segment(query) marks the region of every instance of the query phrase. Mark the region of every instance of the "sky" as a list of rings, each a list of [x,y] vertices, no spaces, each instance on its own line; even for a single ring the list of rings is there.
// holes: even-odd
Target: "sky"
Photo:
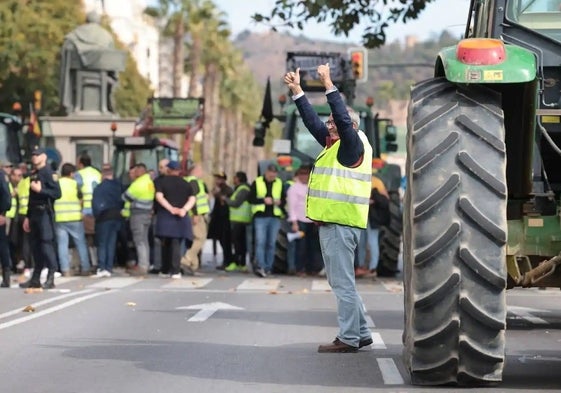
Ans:
[[[444,30],[448,30],[459,36],[463,33],[469,4],[469,0],[436,0],[428,5],[417,21],[411,21],[406,24],[400,23],[394,26],[389,27],[387,31],[387,41],[403,40],[406,35],[417,35],[421,41],[430,38],[432,34],[437,34]],[[228,15],[227,19],[232,29],[233,36],[246,29],[254,31],[265,31],[269,27],[256,25],[250,18],[255,13],[269,14],[274,6],[275,0],[213,0],[216,5]],[[336,37],[331,33],[327,23],[320,24],[310,21],[303,32],[297,30],[293,33],[297,35],[302,33],[310,38],[360,43],[362,29],[356,28],[346,37]]]

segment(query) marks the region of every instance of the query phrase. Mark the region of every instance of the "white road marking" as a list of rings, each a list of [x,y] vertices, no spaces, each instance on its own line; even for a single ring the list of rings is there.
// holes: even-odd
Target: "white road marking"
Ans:
[[[332,289],[327,280],[313,280],[311,290],[314,291],[329,291],[329,293]]]
[[[242,308],[225,303],[219,302],[215,302],[211,303],[201,304],[196,305],[176,307],[177,310],[201,310],[198,312],[187,321],[191,322],[204,322],[213,315],[216,311],[221,310],[242,310]]]
[[[47,304],[55,302],[69,297],[76,296],[92,292],[93,290],[88,289],[76,292],[53,297],[31,304],[32,307],[37,308]],[[22,312],[23,307],[0,314],[0,319],[2,319],[18,314]]]
[[[371,344],[371,348],[376,349],[385,349],[387,348],[380,334],[375,332],[372,332],[371,334],[372,336],[373,344]]]
[[[103,292],[98,292],[83,296],[58,305],[44,310],[43,311],[35,312],[27,316],[9,321],[4,323],[0,324],[0,330],[1,330],[44,316],[69,307],[82,302],[90,299],[96,297],[110,293],[112,293],[108,291]],[[19,312],[23,312],[20,309]]]
[[[111,278],[98,281],[86,287],[93,288],[106,288],[111,289],[122,288],[133,285],[143,280],[141,279],[125,277],[117,277],[115,278]]]
[[[404,291],[402,282],[396,280],[392,280],[388,281],[384,280],[380,282],[382,283],[382,284],[389,292],[396,293],[401,293]]]
[[[545,313],[550,311],[546,310],[538,309],[524,307],[512,306],[508,306],[507,311],[534,324],[541,324],[539,325],[550,324],[546,320],[532,315],[532,312],[540,312]]]
[[[365,318],[367,323],[367,327],[370,328],[375,328],[375,325],[373,319],[368,315],[366,315]]]
[[[204,287],[214,279],[208,278],[200,278],[184,277],[183,279],[177,280],[172,280],[168,283],[162,286],[162,288],[175,289],[191,289],[200,288]]]
[[[404,384],[404,381],[393,359],[391,358],[377,358],[378,365],[381,372],[383,380],[384,380],[384,384],[389,385],[397,385]]]
[[[277,279],[266,279],[260,278],[262,279],[247,279],[242,282],[237,288],[237,290],[276,290],[281,281]]]
[[[80,279],[82,277],[75,276],[71,276],[73,277],[60,277],[55,279],[55,284],[57,285],[61,285],[66,284],[73,281]]]

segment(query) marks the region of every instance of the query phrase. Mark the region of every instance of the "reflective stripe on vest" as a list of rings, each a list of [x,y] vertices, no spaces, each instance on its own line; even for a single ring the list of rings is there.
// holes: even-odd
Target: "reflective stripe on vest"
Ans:
[[[25,177],[18,183],[17,190],[19,206],[18,207],[18,214],[24,216],[27,214],[29,200],[30,188],[30,177]]]
[[[134,180],[125,193],[132,199],[130,206],[131,210],[133,209],[150,211],[152,208],[155,195],[155,189],[154,184],[149,174],[145,172],[145,174],[141,176]]]
[[[256,199],[265,199],[267,191],[267,187],[263,175],[255,179],[256,189]],[[278,178],[276,178],[273,183],[271,191],[272,197],[275,201],[281,199],[282,195],[283,182]],[[257,212],[264,212],[266,206],[263,202],[263,204],[255,204],[251,206],[251,211],[254,216]],[[275,216],[279,217],[283,217],[283,212],[279,207],[275,205],[273,212]]]
[[[63,177],[59,179],[59,183],[61,190],[61,197],[55,201],[54,205],[55,217],[55,222],[72,222],[81,221],[82,217],[82,208],[78,194],[78,184],[74,179],[67,177]]]
[[[202,215],[210,213],[210,205],[208,196],[205,192],[205,188],[204,183],[201,179],[199,179],[194,176],[188,176],[184,178],[187,182],[196,181],[198,186],[198,193],[194,196],[196,196],[196,207],[197,215]]]
[[[247,199],[238,207],[229,206],[229,217],[231,222],[246,223],[250,223],[252,216],[251,206],[247,200]],[[238,193],[243,190],[249,191],[250,190],[249,186],[245,184],[240,184],[236,189],[232,195],[230,199],[235,200]]]
[[[6,217],[9,218],[13,218],[16,216],[17,208],[17,200],[15,196],[14,195],[14,189],[12,184],[8,183],[11,196],[11,207],[6,213]]]
[[[102,177],[100,172],[96,169],[90,166],[79,170],[78,170],[77,174],[80,174],[83,183],[82,184],[81,189],[83,201],[83,209],[91,209],[92,205],[93,191],[96,186],[101,183]]]
[[[324,149],[317,158],[309,180],[306,208],[307,217],[315,221],[338,224],[361,228],[366,228],[368,219],[369,203],[371,188],[371,180],[372,172],[371,165],[372,149],[363,131],[357,131],[364,145],[364,157],[362,163],[357,168],[349,168],[342,165],[338,162],[337,157],[340,141],[336,141],[329,149]]]
[[[121,211],[121,216],[124,218],[129,218],[130,216],[130,205],[131,205],[129,201],[125,201],[124,204],[124,205]]]

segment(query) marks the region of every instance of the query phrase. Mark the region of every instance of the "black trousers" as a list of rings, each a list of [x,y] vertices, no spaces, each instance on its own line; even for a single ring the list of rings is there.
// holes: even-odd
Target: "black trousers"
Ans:
[[[231,233],[233,248],[234,246],[233,261],[239,266],[246,266],[246,261],[247,248],[246,233],[248,224],[236,222],[231,222]]]
[[[8,237],[6,234],[6,224],[0,226],[0,260],[3,271],[11,271],[11,265],[10,250]]]
[[[56,248],[56,236],[54,226],[54,214],[45,210],[40,211],[31,211],[28,213],[30,232],[30,243],[35,265],[34,269],[40,271],[45,267],[52,271],[56,271],[58,267]]]
[[[172,274],[176,274],[180,272],[180,263],[182,255],[182,245],[185,239],[175,238],[162,237],[160,238],[161,242],[162,258],[162,272]]]

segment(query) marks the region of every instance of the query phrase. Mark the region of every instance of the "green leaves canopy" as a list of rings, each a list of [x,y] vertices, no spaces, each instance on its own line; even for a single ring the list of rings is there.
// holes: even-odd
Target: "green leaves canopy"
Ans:
[[[314,20],[319,23],[328,23],[331,28],[332,33],[338,36],[343,35],[347,36],[350,31],[360,24],[366,24],[362,36],[363,45],[368,48],[374,48],[383,45],[386,39],[386,30],[390,25],[400,21],[404,23],[417,18],[426,5],[435,0],[297,0],[276,0],[274,7],[269,15],[255,14],[251,17],[257,22],[269,25],[275,30],[280,27],[296,28],[302,30],[309,21]]]

